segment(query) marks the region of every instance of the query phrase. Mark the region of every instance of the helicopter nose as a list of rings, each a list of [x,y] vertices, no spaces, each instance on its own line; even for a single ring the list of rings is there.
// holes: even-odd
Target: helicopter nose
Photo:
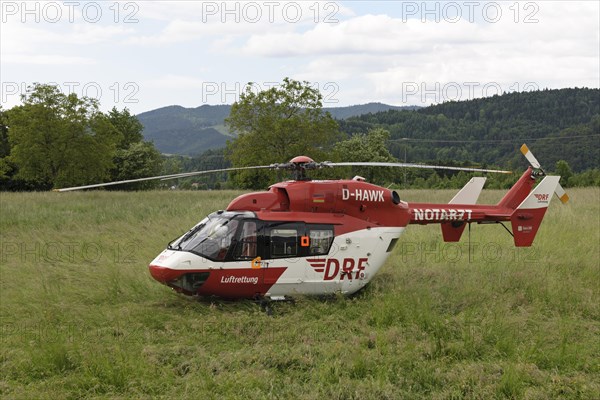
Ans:
[[[180,271],[173,270],[169,268],[156,265],[150,264],[149,269],[151,276],[156,280],[162,283],[166,283],[174,280],[182,273]]]

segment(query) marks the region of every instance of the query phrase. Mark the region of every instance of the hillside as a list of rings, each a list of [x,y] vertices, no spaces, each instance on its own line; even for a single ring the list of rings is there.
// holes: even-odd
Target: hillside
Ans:
[[[144,127],[144,139],[153,141],[158,150],[162,153],[188,155],[201,153],[209,149],[223,147],[228,137],[222,121],[229,115],[230,105],[204,105],[196,108],[186,108],[179,106],[170,106],[142,113],[137,116]]]
[[[137,116],[144,127],[144,135],[147,140],[151,140],[162,153],[171,154],[190,155],[199,154],[210,149],[223,147],[230,136],[224,125],[224,120],[229,114],[231,105],[203,105],[196,108],[186,108],[179,106],[170,106],[142,113]],[[373,113],[391,110],[413,109],[417,107],[399,107],[378,103],[370,103],[366,104],[343,107],[324,108],[324,110],[330,112],[335,119],[343,119],[368,113]]]
[[[390,150],[398,159],[415,162],[432,161],[472,161],[485,164],[493,164],[519,169],[523,164],[523,159],[517,149],[524,142],[529,144],[546,167],[552,169],[559,159],[567,160],[575,172],[599,167],[600,161],[600,89],[576,88],[505,94],[500,96],[457,102],[450,102],[419,109],[413,112],[393,110],[350,118],[341,122],[341,129],[348,134],[366,132],[369,128],[382,127],[391,132]]]
[[[399,110],[410,111],[421,108],[418,106],[393,106],[381,103],[368,103],[366,104],[356,105],[344,107],[338,107],[324,108],[324,110],[330,113],[332,117],[339,120],[371,113],[377,113],[392,110],[401,111]]]

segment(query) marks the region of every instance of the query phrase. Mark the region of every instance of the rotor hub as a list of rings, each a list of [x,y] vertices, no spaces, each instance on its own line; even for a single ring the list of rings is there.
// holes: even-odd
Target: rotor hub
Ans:
[[[301,164],[312,163],[315,161],[309,157],[305,156],[297,156],[293,158],[289,161],[289,162],[293,164]]]

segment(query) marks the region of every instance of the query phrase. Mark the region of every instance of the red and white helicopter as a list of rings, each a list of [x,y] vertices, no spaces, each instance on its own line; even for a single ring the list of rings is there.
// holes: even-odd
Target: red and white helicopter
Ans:
[[[547,176],[527,146],[523,145],[520,149],[531,165],[497,205],[479,205],[475,204],[487,178],[473,177],[448,204],[410,203],[401,200],[397,192],[368,183],[359,177],[349,180],[311,180],[306,177],[306,170],[338,166],[391,166],[510,173],[505,171],[398,163],[363,162],[319,163],[301,155],[284,164],[203,171],[60,189],[66,191],[91,188],[154,179],[171,179],[215,172],[265,168],[288,169],[294,171],[296,179],[274,184],[266,191],[241,195],[232,201],[225,210],[212,213],[174,241],[149,264],[150,274],[158,281],[184,294],[228,298],[250,298],[268,300],[282,300],[294,295],[353,294],[367,285],[383,265],[408,224],[440,224],[444,242],[459,242],[466,225],[473,223],[483,224],[510,221],[515,246],[531,246],[554,192],[565,204],[569,199],[559,182],[559,176]],[[534,188],[537,178],[544,179]]]

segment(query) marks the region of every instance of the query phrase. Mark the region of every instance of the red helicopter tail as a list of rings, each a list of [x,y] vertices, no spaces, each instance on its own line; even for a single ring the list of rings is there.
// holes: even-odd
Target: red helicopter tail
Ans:
[[[501,200],[497,205],[475,205],[476,201],[483,185],[483,180],[471,180],[448,204],[410,203],[411,215],[410,224],[424,224],[439,223],[441,226],[444,242],[456,242],[460,240],[467,224],[474,223],[483,224],[511,222],[515,246],[531,246],[551,200],[553,194],[559,186],[559,176],[547,176],[533,189],[535,178],[532,168],[529,168]]]
[[[529,167],[522,175],[519,179],[498,203],[496,207],[507,209],[516,209],[528,195],[529,195],[535,184],[535,179],[533,167]]]
[[[521,203],[512,214],[510,218],[515,246],[520,247],[530,246],[534,239],[548,207],[553,196],[552,195],[558,186],[559,182],[560,176],[546,176],[540,183]]]
[[[535,183],[535,178],[533,175],[533,169],[529,167],[496,206],[488,206],[493,207],[493,211],[490,209],[486,216],[492,216],[489,214],[494,214],[500,218],[497,220],[508,220],[510,215],[523,201],[530,193]],[[485,178],[473,178],[448,204],[475,205],[479,195],[485,182]],[[459,242],[467,224],[461,221],[452,221],[450,222],[442,222],[441,226],[444,242]],[[482,222],[474,218],[473,222]]]

